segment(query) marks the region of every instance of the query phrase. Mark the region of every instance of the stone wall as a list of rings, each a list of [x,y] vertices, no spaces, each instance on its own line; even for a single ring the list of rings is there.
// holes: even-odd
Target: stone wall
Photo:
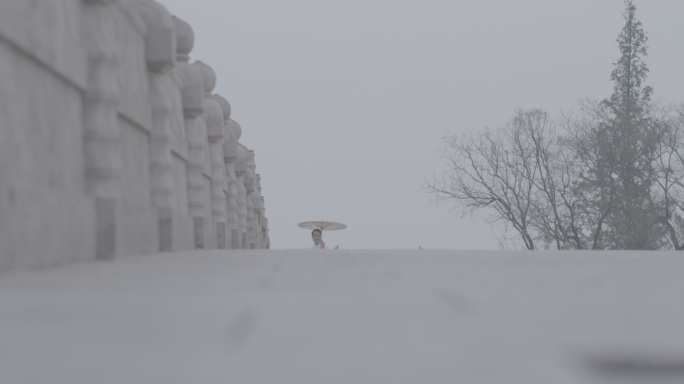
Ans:
[[[111,259],[121,255],[203,248],[269,248],[269,239],[259,175],[255,171],[254,152],[240,144],[241,126],[232,119],[229,101],[213,92],[218,77],[208,64],[190,59],[194,41],[192,27],[152,0],[0,0],[0,271],[96,259]]]

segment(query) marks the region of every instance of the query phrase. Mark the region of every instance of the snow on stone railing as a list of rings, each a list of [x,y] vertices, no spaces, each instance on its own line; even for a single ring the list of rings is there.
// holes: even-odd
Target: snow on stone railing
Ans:
[[[232,119],[229,101],[213,92],[218,77],[210,65],[189,59],[195,41],[192,27],[152,0],[47,0],[32,2],[0,0],[0,127],[0,270],[40,266],[95,259],[111,259],[121,255],[204,248],[269,248],[268,227],[253,152],[238,142],[243,129]]]

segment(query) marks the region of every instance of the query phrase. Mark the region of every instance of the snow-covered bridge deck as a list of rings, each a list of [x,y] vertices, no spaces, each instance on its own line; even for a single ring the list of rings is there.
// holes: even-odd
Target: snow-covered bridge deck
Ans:
[[[311,384],[408,383],[680,383],[684,382],[684,255],[672,252],[571,252],[373,251],[201,251],[133,257],[111,262],[87,263],[40,271],[14,272],[0,276],[0,382],[68,384],[276,383]]]

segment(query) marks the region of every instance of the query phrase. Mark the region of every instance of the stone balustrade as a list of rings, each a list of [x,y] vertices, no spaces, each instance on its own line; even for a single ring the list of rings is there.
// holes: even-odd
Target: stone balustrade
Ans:
[[[190,25],[153,0],[45,0],[31,1],[0,0],[0,271],[97,259],[112,259],[122,255],[193,249],[269,248],[268,225],[254,153],[239,142],[243,129],[231,117],[231,106],[225,98],[214,93],[218,77],[211,65],[190,59],[195,37]]]

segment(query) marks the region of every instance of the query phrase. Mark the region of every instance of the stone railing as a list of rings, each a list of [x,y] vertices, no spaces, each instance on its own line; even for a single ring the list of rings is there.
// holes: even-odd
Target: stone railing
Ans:
[[[195,39],[191,27],[153,0],[44,0],[32,1],[0,0],[0,270],[48,265],[95,259],[111,259],[121,255],[203,248],[208,249],[269,248],[269,239],[259,175],[255,171],[254,152],[240,144],[241,126],[231,118],[231,106],[224,97],[212,93],[217,81],[213,68],[202,62],[189,60]]]

